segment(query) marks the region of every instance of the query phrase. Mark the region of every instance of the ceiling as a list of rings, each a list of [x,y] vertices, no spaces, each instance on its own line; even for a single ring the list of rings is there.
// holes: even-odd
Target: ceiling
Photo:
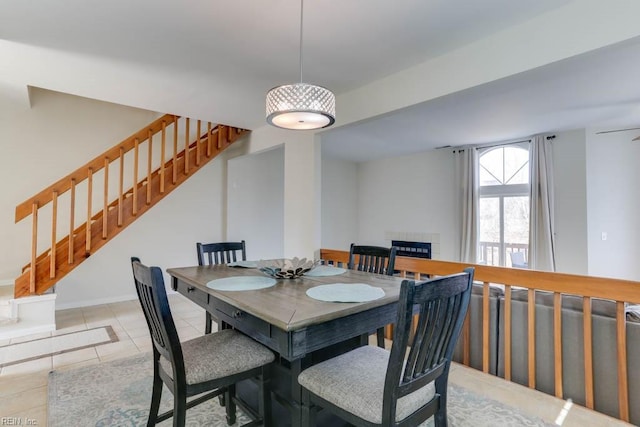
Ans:
[[[299,0],[194,0],[187,2],[163,0],[110,0],[61,0],[54,2],[0,1],[0,39],[53,54],[39,63],[16,66],[13,79],[18,81],[23,73],[27,84],[127,105],[199,118],[250,129],[264,126],[264,96],[271,87],[299,80]],[[633,79],[639,72],[640,47],[629,43],[567,60],[362,122],[323,132],[323,148],[330,153],[357,161],[421,151],[440,146],[507,140],[539,132],[560,130],[595,124],[632,123],[640,92]],[[507,0],[307,0],[304,5],[303,80],[330,88],[338,95],[453,50],[573,2],[574,0],[542,0],[523,2]],[[88,69],[76,65],[75,58],[90,59],[96,64]],[[53,57],[73,65],[53,67]]]
[[[640,40],[605,48],[439,98],[358,123],[323,132],[323,149],[334,156],[360,162],[392,156],[407,155],[440,147],[492,143],[522,139],[538,133],[547,133],[588,127],[608,130],[640,128]]]

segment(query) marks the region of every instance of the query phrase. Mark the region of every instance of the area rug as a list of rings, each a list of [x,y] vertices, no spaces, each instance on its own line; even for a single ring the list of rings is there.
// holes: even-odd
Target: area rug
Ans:
[[[0,368],[6,366],[38,359],[44,357],[65,353],[99,345],[106,344],[118,341],[117,335],[111,326],[104,326],[95,328],[27,341],[11,344],[4,346],[0,346]]]
[[[147,354],[66,371],[52,371],[49,375],[48,398],[48,419],[50,427],[85,426],[105,427],[109,426],[128,427],[145,426],[150,400],[153,369],[151,355]],[[450,385],[448,404],[450,425],[455,427],[514,426],[552,426],[540,419],[527,416],[515,409],[496,401],[479,396],[461,387]],[[227,425],[224,410],[218,403],[216,398],[187,411],[187,426],[200,427],[209,426],[222,427]],[[171,393],[165,387],[161,406],[161,412],[172,407]],[[236,425],[242,425],[250,420],[238,409],[238,421]],[[159,424],[161,426],[171,426],[172,418]],[[434,423],[430,420],[424,425],[432,427]]]

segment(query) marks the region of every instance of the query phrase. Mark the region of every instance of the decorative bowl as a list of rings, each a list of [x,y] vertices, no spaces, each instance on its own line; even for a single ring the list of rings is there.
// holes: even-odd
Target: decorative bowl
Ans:
[[[305,258],[300,259],[296,257],[292,259],[284,259],[262,260],[258,261],[258,269],[267,275],[279,279],[294,279],[302,276],[316,265],[318,263],[313,260],[308,260]]]

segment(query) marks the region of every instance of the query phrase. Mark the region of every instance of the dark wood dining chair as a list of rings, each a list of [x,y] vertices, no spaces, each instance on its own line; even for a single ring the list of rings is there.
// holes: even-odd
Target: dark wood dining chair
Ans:
[[[210,243],[206,244],[200,243],[196,243],[198,258],[199,265],[225,264],[226,263],[235,262],[239,260],[246,260],[246,248],[245,241],[243,240],[239,242],[228,242]],[[240,254],[240,258],[238,258],[238,253]]]
[[[206,335],[180,343],[168,302],[162,271],[157,267],[148,267],[142,264],[138,258],[131,258],[134,280],[139,300],[146,319],[152,340],[154,373],[152,396],[147,426],[152,426],[173,416],[173,427],[185,426],[186,410],[213,397],[225,394],[227,423],[232,426],[236,420],[236,405],[242,408],[253,421],[244,425],[270,425],[271,411],[270,392],[268,388],[269,374],[269,366],[275,358],[270,350],[248,337],[234,330],[228,329]],[[259,387],[259,411],[256,413],[235,397],[235,384],[239,381],[258,377]],[[174,396],[174,409],[158,415],[163,383],[167,386]],[[188,401],[187,398],[203,393],[207,394]]]
[[[396,247],[391,248],[376,246],[356,245],[352,243],[350,249],[348,268],[371,273],[393,275],[396,253]]]
[[[352,243],[350,249],[348,268],[371,273],[393,275],[394,271],[396,252],[396,247],[389,248],[377,246],[356,245]],[[376,330],[377,344],[380,348],[385,348],[384,331],[384,327]]]
[[[302,388],[303,414],[303,426],[314,426],[316,411],[323,407],[354,426],[417,426],[434,415],[436,427],[447,426],[447,384],[452,354],[461,331],[470,300],[474,269],[469,267],[462,273],[438,278],[423,282],[404,280],[401,287],[397,320],[391,352],[372,346],[364,346],[305,369],[297,379]],[[411,340],[412,319],[416,305],[419,310],[417,328]]]
[[[225,242],[202,244],[204,243],[196,243],[198,262],[199,266],[207,265],[224,264],[238,261],[239,260],[246,261],[246,251],[245,240],[238,242]],[[207,310],[205,322],[205,334],[211,333],[212,329],[212,324],[214,321],[218,324],[218,320],[214,318]],[[238,258],[239,253],[240,259]]]

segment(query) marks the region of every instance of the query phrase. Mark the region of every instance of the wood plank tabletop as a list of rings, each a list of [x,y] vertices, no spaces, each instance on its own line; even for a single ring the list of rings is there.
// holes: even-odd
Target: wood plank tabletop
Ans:
[[[254,276],[267,277],[256,268],[229,267],[225,265],[184,267],[167,269],[167,273],[176,279],[207,293],[213,297],[232,305],[285,331],[293,331],[367,310],[376,307],[396,303],[399,297],[401,278],[367,273],[349,270],[342,275],[318,277],[305,276],[295,279],[278,279],[275,286],[266,289],[243,291],[219,291],[208,288],[205,284],[216,279],[239,276]],[[306,290],[315,286],[335,283],[364,283],[384,290],[385,296],[378,300],[361,303],[342,303],[318,301],[306,295]]]

